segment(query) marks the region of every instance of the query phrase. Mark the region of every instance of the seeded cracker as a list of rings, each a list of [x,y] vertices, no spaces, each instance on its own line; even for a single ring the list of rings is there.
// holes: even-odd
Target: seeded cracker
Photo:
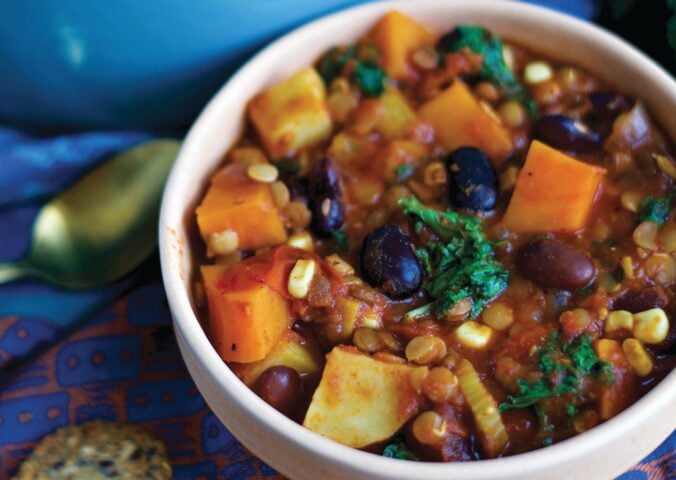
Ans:
[[[93,421],[77,426],[66,426],[45,437],[21,466],[15,480],[65,479],[78,480],[107,480],[111,479],[128,480],[168,480],[172,478],[172,471],[167,459],[165,446],[140,427],[125,423],[104,421]]]

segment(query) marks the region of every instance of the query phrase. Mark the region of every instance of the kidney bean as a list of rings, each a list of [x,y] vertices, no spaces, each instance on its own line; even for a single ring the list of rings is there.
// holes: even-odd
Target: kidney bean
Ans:
[[[256,381],[253,389],[256,394],[269,404],[282,413],[287,415],[291,414],[302,399],[303,389],[300,377],[295,369],[285,366],[274,366],[265,370]]]
[[[534,125],[534,137],[551,146],[564,150],[582,152],[595,150],[600,146],[601,136],[582,123],[562,114],[543,115]]]
[[[613,120],[622,113],[631,109],[632,105],[631,101],[626,96],[612,92],[596,92],[589,95],[589,99],[592,105],[594,115],[601,120],[609,121]]]
[[[341,228],[345,220],[344,208],[342,202],[342,193],[339,180],[339,176],[333,160],[328,156],[324,156],[316,162],[309,178],[309,186],[308,190],[312,217],[311,227],[316,234],[321,237],[326,237]]]
[[[378,288],[390,297],[396,299],[408,297],[417,291],[421,286],[423,274],[422,268],[414,250],[411,238],[398,226],[387,224],[372,231],[364,240],[361,253],[361,268],[363,276],[368,283]]]
[[[544,238],[533,240],[520,247],[516,255],[516,263],[519,269],[525,276],[539,284],[548,287],[570,290],[582,287],[591,281],[595,273],[593,264],[589,257],[583,253],[556,240]]]
[[[627,290],[621,293],[619,296],[612,300],[612,310],[626,310],[633,313],[637,313],[654,308],[665,308],[669,300],[668,296],[664,290],[656,286],[649,286],[639,290]]]
[[[492,163],[485,153],[479,149],[472,147],[462,147],[449,154],[446,163],[449,174],[449,200],[457,207],[483,211],[492,210],[496,206],[498,195],[498,181]]]

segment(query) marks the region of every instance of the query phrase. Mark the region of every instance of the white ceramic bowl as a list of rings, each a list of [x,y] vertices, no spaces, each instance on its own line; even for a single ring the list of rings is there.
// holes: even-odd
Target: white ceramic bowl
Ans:
[[[219,357],[200,326],[191,297],[192,260],[188,232],[195,206],[209,177],[242,131],[246,102],[259,91],[284,79],[313,61],[331,45],[351,43],[363,34],[389,9],[400,9],[438,32],[445,32],[458,23],[474,23],[487,27],[498,35],[528,46],[547,55],[585,68],[621,91],[641,98],[671,138],[676,140],[676,82],[642,54],[616,37],[587,23],[531,5],[500,1],[466,0],[419,0],[406,2],[379,2],[341,12],[309,24],[276,41],[246,64],[213,98],[190,131],[169,179],[162,205],[160,228],[160,245],[163,276],[179,345],[190,372],[207,402],[222,422],[251,451],[283,474],[293,479],[313,480],[348,479],[448,480],[531,479],[594,479],[611,478],[632,466],[664,440],[676,425],[676,371],[672,373],[645,396],[617,417],[583,434],[544,449],[501,459],[462,463],[421,463],[392,460],[343,446],[303,428],[264,403],[239,380]]]

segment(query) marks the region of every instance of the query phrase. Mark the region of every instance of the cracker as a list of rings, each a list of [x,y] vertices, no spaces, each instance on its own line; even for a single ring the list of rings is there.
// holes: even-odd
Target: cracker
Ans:
[[[21,466],[16,476],[16,480],[66,479],[73,480],[138,480],[167,480],[172,478],[172,471],[167,458],[165,446],[140,427],[126,423],[106,421],[93,421],[77,426],[66,426],[43,438],[31,454]]]

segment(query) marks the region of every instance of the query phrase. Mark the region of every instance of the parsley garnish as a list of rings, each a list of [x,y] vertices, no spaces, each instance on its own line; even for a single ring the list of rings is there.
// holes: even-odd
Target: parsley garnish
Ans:
[[[398,201],[404,213],[414,219],[416,232],[420,233],[427,227],[440,239],[429,241],[416,252],[426,273],[430,277],[425,284],[425,290],[434,301],[409,313],[409,316],[421,316],[431,312],[441,317],[448,312],[462,299],[471,298],[472,306],[469,316],[473,319],[482,311],[485,305],[494,299],[506,289],[509,277],[508,270],[494,258],[493,245],[485,238],[479,218],[465,216],[449,210],[443,212],[425,206],[414,196]]]
[[[317,69],[324,82],[328,86],[340,74],[348,63],[353,62],[354,66],[353,74],[353,80],[365,95],[369,97],[376,97],[381,95],[385,89],[384,81],[386,77],[385,73],[379,65],[371,59],[361,60],[357,58],[357,53],[354,47],[341,48],[339,47],[332,47],[317,61]]]
[[[409,178],[414,172],[414,166],[407,164],[403,164],[396,168],[395,171],[396,178],[399,183]]]
[[[348,241],[348,236],[344,233],[337,230],[332,232],[332,235],[336,243],[337,250],[341,252],[346,252],[349,250]]]
[[[474,52],[483,56],[483,62],[479,73],[480,77],[493,83],[497,86],[504,89],[510,99],[523,103],[529,114],[534,117],[539,113],[537,105],[528,92],[516,79],[514,75],[504,62],[503,53],[503,44],[501,40],[494,36],[487,30],[478,26],[466,25],[461,25],[456,28],[454,35],[447,37],[447,41],[443,42],[440,46],[442,54],[460,50],[467,48]]]
[[[338,47],[332,47],[321,57],[317,63],[317,69],[324,82],[328,87],[334,78],[338,76],[345,65],[351,60],[357,56],[354,47],[349,47],[342,49]]]
[[[651,196],[644,199],[641,204],[637,215],[640,222],[648,221],[656,223],[661,226],[665,223],[669,215],[671,206],[674,197],[673,193],[658,199]]]
[[[378,64],[372,61],[357,62],[354,72],[354,78],[355,82],[366,96],[371,97],[379,97],[384,91],[385,87],[384,85],[385,73]]]
[[[385,457],[406,460],[418,461],[419,459],[406,445],[403,440],[399,437],[395,437],[391,443],[386,446],[382,454]]]
[[[613,383],[615,379],[612,373],[612,365],[598,358],[591,345],[591,336],[584,334],[569,342],[562,343],[560,332],[553,332],[538,350],[539,356],[539,367],[544,376],[532,381],[517,379],[518,395],[508,395],[507,400],[498,406],[501,411],[537,406],[541,400],[571,393],[576,393],[581,379],[588,375],[602,376],[606,383]],[[570,404],[565,410],[570,414],[576,407]],[[556,382],[551,381],[556,378]]]

